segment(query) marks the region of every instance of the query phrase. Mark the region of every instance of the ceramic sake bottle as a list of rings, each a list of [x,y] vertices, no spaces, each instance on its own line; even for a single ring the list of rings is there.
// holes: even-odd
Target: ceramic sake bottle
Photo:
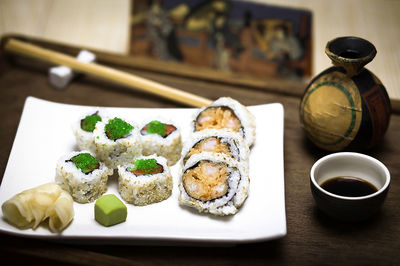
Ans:
[[[366,40],[356,37],[339,37],[327,43],[325,52],[332,61],[333,65],[315,77],[307,87],[301,101],[300,108],[300,120],[307,136],[316,146],[328,151],[340,151],[345,150],[360,151],[368,149],[376,145],[383,137],[388,127],[391,113],[391,105],[387,92],[378,78],[363,66],[373,60],[377,52],[373,44]]]

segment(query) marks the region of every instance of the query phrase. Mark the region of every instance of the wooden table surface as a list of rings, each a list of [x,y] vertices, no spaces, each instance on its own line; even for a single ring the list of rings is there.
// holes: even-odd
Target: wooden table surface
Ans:
[[[125,68],[125,70],[156,81],[199,95],[212,99],[224,96],[229,96],[239,100],[246,105],[253,105],[280,102],[284,107],[284,152],[285,192],[287,223],[287,236],[277,240],[226,247],[206,247],[151,245],[96,245],[56,242],[12,236],[0,233],[0,257],[2,261],[11,261],[23,263],[37,262],[52,265],[218,265],[263,265],[267,264],[280,265],[399,265],[400,235],[400,166],[398,141],[400,129],[400,116],[398,112],[392,115],[389,128],[383,142],[375,148],[365,152],[383,162],[391,173],[392,179],[390,191],[381,212],[370,220],[353,224],[339,223],[326,216],[316,208],[309,188],[309,171],[314,162],[327,153],[317,149],[307,141],[299,123],[299,97],[275,90],[260,90],[220,83],[186,78]],[[73,104],[101,106],[136,107],[184,107],[170,101],[141,92],[133,92],[121,86],[109,83],[96,78],[85,76],[75,80],[65,91],[54,90],[49,84],[47,73],[49,65],[37,61],[16,56],[0,60],[0,115],[2,123],[0,133],[0,175],[3,176],[26,97],[33,96],[52,101]]]

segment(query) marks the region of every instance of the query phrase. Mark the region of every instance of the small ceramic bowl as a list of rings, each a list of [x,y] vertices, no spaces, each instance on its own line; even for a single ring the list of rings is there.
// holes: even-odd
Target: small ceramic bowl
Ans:
[[[383,163],[369,156],[363,154],[351,152],[338,152],[326,156],[318,160],[311,169],[310,178],[311,191],[318,207],[327,214],[339,220],[346,221],[357,221],[364,220],[370,217],[378,211],[383,203],[389,190],[390,178],[390,173]],[[341,176],[349,176],[358,177],[369,182],[377,188],[376,192],[364,196],[354,197],[342,196],[329,192],[320,186],[328,179]]]

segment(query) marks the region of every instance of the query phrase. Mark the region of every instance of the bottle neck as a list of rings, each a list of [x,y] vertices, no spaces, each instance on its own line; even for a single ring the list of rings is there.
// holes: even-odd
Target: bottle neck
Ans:
[[[363,39],[356,37],[340,37],[328,42],[325,51],[328,56],[332,61],[333,65],[342,67],[346,70],[346,74],[350,77],[354,76],[360,73],[365,65],[372,61],[376,54],[376,50],[374,46],[369,42]]]

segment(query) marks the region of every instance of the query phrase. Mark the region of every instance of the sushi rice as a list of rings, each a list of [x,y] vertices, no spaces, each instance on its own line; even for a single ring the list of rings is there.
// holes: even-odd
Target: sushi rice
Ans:
[[[88,153],[93,156],[95,156],[89,151],[74,151],[60,158],[57,163],[55,180],[61,187],[63,189],[70,193],[75,202],[84,203],[92,202],[106,192],[108,177],[113,174],[113,170],[107,167],[99,161],[99,167],[91,172],[86,174],[76,167],[74,163],[70,159],[82,153]]]
[[[138,160],[143,159],[154,159],[163,167],[163,171],[161,173],[136,175],[127,169],[133,167],[134,163],[122,165],[118,165],[118,190],[122,198],[128,203],[135,205],[142,206],[162,201],[170,197],[172,193],[173,182],[170,170],[167,164],[167,160],[163,157],[153,155],[149,156],[142,156],[136,159]]]
[[[94,142],[94,136],[93,132],[89,132],[82,129],[81,126],[81,121],[87,116],[91,115],[96,114],[100,116],[102,120],[106,120],[106,116],[103,110],[96,109],[83,115],[71,125],[72,129],[74,135],[76,139],[76,143],[80,151],[81,150],[88,150],[93,153],[97,152],[96,151],[96,146]]]
[[[240,133],[245,141],[246,145],[250,147],[254,144],[256,137],[256,124],[254,115],[249,111],[246,107],[236,100],[229,97],[221,97],[215,101],[210,105],[206,107],[202,107],[195,112],[191,124],[191,132],[196,132],[196,124],[201,113],[209,108],[218,107],[224,107],[230,109],[238,119],[241,125],[241,127],[238,132]]]
[[[226,129],[205,129],[200,131],[194,132],[189,140],[185,144],[182,150],[181,163],[182,168],[190,156],[195,153],[199,153],[203,151],[214,152],[218,149],[218,141],[222,145],[226,145],[228,149],[227,151],[218,151],[221,152],[227,152],[227,155],[232,158],[247,165],[250,151],[248,146],[245,143],[242,137],[239,133]]]
[[[94,131],[94,140],[96,147],[96,155],[98,159],[105,163],[109,168],[116,169],[118,165],[130,163],[136,158],[142,155],[142,147],[141,138],[139,132],[139,127],[134,123],[124,119],[123,120],[133,126],[133,128],[128,136],[124,137],[114,140],[108,138],[105,132],[105,127],[111,119],[107,119],[104,121],[98,122]]]
[[[180,194],[178,198],[181,205],[192,207],[201,212],[209,213],[221,216],[235,214],[239,209],[247,197],[249,188],[249,181],[248,170],[244,163],[240,163],[236,160],[229,157],[224,154],[208,152],[202,152],[191,156],[185,165],[179,180],[179,186]],[[208,200],[203,200],[190,196],[185,187],[184,176],[187,171],[198,166],[200,162],[211,162],[217,164],[226,166],[227,174],[228,172],[227,181],[228,188],[225,194],[219,197]],[[192,184],[186,184],[189,188]]]
[[[165,157],[169,166],[174,165],[180,158],[182,149],[182,145],[180,129],[169,120],[164,118],[156,117],[152,119],[148,119],[141,125],[140,129],[146,126],[150,121],[156,120],[162,123],[167,124],[173,125],[176,129],[167,136],[163,137],[157,134],[151,134],[141,135],[142,149],[142,154],[145,156],[153,155],[154,154],[160,156]]]

